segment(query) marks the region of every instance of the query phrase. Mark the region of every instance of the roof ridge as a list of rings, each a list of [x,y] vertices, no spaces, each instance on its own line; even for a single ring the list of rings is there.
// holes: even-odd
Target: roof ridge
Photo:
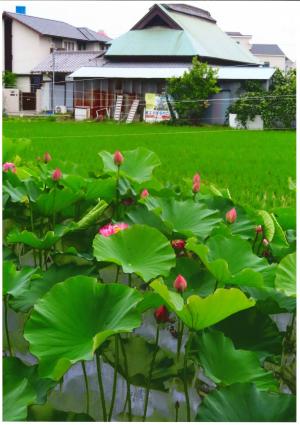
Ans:
[[[18,16],[23,16],[32,18],[41,19],[49,21],[61,23],[69,25],[76,29],[78,28],[67,22],[54,19],[40,17],[26,14],[22,14],[8,11],[4,11],[3,13],[7,13],[12,14]]]

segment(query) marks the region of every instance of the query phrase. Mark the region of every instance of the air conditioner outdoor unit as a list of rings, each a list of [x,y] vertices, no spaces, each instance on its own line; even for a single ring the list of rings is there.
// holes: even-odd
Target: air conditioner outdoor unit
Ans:
[[[66,106],[62,105],[60,106],[56,106],[55,109],[55,113],[60,113],[64,114],[67,113],[67,109]]]

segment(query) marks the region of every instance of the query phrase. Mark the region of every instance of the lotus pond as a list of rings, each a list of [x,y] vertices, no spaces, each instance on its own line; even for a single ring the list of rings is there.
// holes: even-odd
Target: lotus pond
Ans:
[[[200,174],[191,175],[181,188],[176,182],[162,183],[152,174],[161,165],[159,156],[145,148],[98,153],[101,167],[87,177],[82,175],[77,164],[52,158],[51,153],[40,152],[40,159],[22,159],[27,143],[6,141],[3,156],[3,260],[4,353],[3,362],[3,420],[8,421],[201,421],[222,422],[264,421],[275,422],[295,421],[295,414],[296,232],[295,208],[277,207],[269,210],[246,207],[233,201],[229,189],[202,182]]]

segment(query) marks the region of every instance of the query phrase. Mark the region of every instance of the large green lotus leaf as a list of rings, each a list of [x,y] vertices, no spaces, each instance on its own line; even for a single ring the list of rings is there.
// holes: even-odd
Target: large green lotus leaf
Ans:
[[[247,309],[251,307],[255,304],[255,301],[247,298],[243,292],[236,288],[226,289],[218,289],[212,294],[205,298],[202,298],[196,295],[188,297],[185,304],[181,295],[175,292],[168,290],[167,286],[162,281],[158,279],[150,283],[150,285],[156,293],[158,293],[165,302],[166,306],[178,316],[190,329],[197,330],[201,330],[214,324],[239,311]]]
[[[14,297],[18,295],[28,283],[37,272],[38,268],[24,267],[19,271],[18,271],[14,262],[12,261],[3,261],[3,295],[9,294]]]
[[[192,251],[199,256],[201,260],[207,268],[215,277],[218,282],[239,285],[243,285],[259,287],[263,287],[265,283],[264,280],[264,274],[268,274],[270,267],[266,259],[258,257],[253,253],[249,243],[238,236],[228,237],[218,234],[209,238],[206,244],[197,244],[194,238],[189,239],[187,243],[186,248]]]
[[[140,336],[135,335],[125,339],[123,338],[123,343],[126,354],[128,367],[128,376],[131,384],[141,387],[145,387],[147,386],[149,374],[153,356],[153,352],[155,348],[154,344],[148,342]],[[157,353],[153,371],[152,370],[151,389],[164,390],[163,382],[169,379],[177,376],[179,366],[183,367],[182,363],[180,366],[176,364],[175,356],[160,348]],[[114,340],[111,340],[108,347],[104,350],[104,357],[110,364],[114,365],[114,355],[115,351],[114,346]],[[123,350],[119,350],[119,372],[124,378],[125,374],[125,363],[123,354]]]
[[[73,264],[59,266],[53,265],[46,271],[41,273],[33,280],[27,280],[17,294],[15,294],[13,299],[10,299],[9,304],[13,310],[17,311],[26,312],[30,310],[37,301],[57,283],[77,275],[89,275],[93,268],[89,266],[77,266]]]
[[[85,413],[78,413],[66,411],[62,411],[55,409],[48,403],[44,405],[36,405],[30,406],[28,414],[27,421],[32,422],[81,422],[81,423],[94,421],[94,419],[90,416]]]
[[[172,199],[148,197],[143,200],[149,210],[155,212],[172,231],[179,234],[187,236],[192,236],[196,235],[200,238],[205,239],[210,234],[213,229],[221,220],[217,210],[211,210],[206,208],[202,205],[191,200],[179,201]]]
[[[85,199],[89,201],[100,198],[105,200],[105,201],[109,202],[115,197],[116,189],[116,182],[114,178],[109,178],[105,179],[91,179],[87,180],[86,184],[87,184],[86,188]]]
[[[27,191],[24,185],[14,186],[8,181],[3,185],[3,193],[4,193],[10,196],[11,201],[14,203],[19,202],[23,202],[26,200],[28,200],[27,195]]]
[[[205,397],[203,403],[200,405],[196,420],[202,422],[294,422],[296,419],[296,399],[294,395],[270,393],[263,391],[259,391],[254,384],[244,383],[246,384],[234,384],[228,387],[215,390]]]
[[[46,402],[45,401],[47,393],[56,383],[48,379],[39,378],[37,371],[37,366],[27,366],[22,361],[17,358],[11,357],[7,357],[3,359],[3,368],[4,372],[3,377],[3,390],[4,394],[3,401],[3,419],[6,421],[20,421],[26,419],[27,415],[27,407],[33,403],[37,404]]]
[[[284,230],[292,229],[296,229],[296,209],[293,207],[289,207],[287,208],[277,208],[273,210],[273,212],[277,220],[283,229]]]
[[[139,183],[146,181],[151,180],[153,171],[156,167],[162,164],[156,154],[144,148],[138,148],[131,151],[126,151],[122,152],[124,157],[124,161],[120,168],[120,175],[128,178]],[[113,154],[106,151],[99,152],[99,154],[103,162],[103,171],[106,173],[116,173],[117,167],[114,163]]]
[[[51,216],[55,213],[61,212],[62,211],[74,204],[83,197],[83,193],[79,191],[75,192],[68,188],[60,189],[54,188],[48,193],[44,193],[39,196],[36,202],[37,207],[40,213],[46,216]]]
[[[35,305],[29,319],[26,324],[24,335],[30,344],[30,350],[39,360],[39,368],[41,376],[59,380],[69,368],[73,364],[81,360],[92,360],[95,351],[109,336],[122,332],[130,332],[140,325],[141,317],[134,309],[143,297],[137,291],[120,284],[99,284],[95,278],[78,276],[57,284],[41,299]]]
[[[295,311],[296,307],[296,296],[288,296],[284,291],[277,289],[273,287],[264,287],[258,288],[245,286],[243,289],[253,298],[257,301],[257,307],[262,311],[269,314],[276,314],[287,311],[291,312]]]
[[[288,255],[282,259],[277,268],[275,280],[275,287],[283,292],[289,296],[296,297],[296,253]]]
[[[148,226],[140,225],[134,225],[126,229],[108,237],[100,235],[96,236],[93,243],[94,255],[98,261],[112,262],[120,265],[125,273],[134,273],[141,277],[146,282],[160,275],[167,276],[170,270],[175,264],[175,254],[169,242],[164,235],[157,230]]]
[[[237,313],[216,324],[217,329],[221,330],[224,334],[232,340],[236,348],[246,350],[276,354],[281,354],[282,348],[282,343],[283,335],[278,330],[276,325],[267,314],[262,313],[255,307]]]
[[[170,236],[172,232],[163,222],[160,217],[157,216],[153,211],[149,211],[144,205],[137,205],[126,212],[126,216],[129,220],[129,223],[136,224],[144,224],[157,229],[163,233]]]
[[[278,384],[273,377],[272,372],[267,372],[261,367],[258,354],[251,351],[240,350],[235,348],[232,341],[221,332],[214,330],[203,332],[195,338],[195,343],[196,355],[200,364],[204,369],[206,375],[216,383],[219,384],[230,385],[235,383],[254,382],[258,388],[264,390],[277,390]],[[221,354],[221,362],[220,359],[220,352]]]
[[[14,230],[9,233],[6,240],[8,244],[22,243],[36,249],[49,249],[67,233],[71,230],[74,225],[67,226],[61,225],[57,225],[53,231],[49,231],[40,239],[35,233],[25,230],[21,232],[17,230]]]

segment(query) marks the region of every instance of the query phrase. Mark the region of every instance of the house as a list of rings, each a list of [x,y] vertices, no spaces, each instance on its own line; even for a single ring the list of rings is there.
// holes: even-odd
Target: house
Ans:
[[[240,91],[245,80],[250,79],[258,80],[267,87],[274,70],[259,67],[260,61],[245,47],[236,43],[224,32],[219,28],[215,20],[208,11],[185,4],[155,4],[128,32],[115,39],[103,56],[103,60],[99,66],[83,66],[69,76],[74,82],[74,107],[86,106],[90,108],[93,117],[100,112],[107,113],[107,109],[114,110],[118,96],[119,106],[124,117],[129,112],[135,99],[139,101],[136,117],[142,117],[147,93],[164,94],[166,87],[166,79],[175,76],[180,76],[191,67],[192,60],[195,56],[211,65],[218,70],[218,81],[222,91],[214,96],[214,101],[207,110],[206,121],[212,123],[224,123],[227,108]]]
[[[245,35],[239,32],[226,32],[237,44],[242,45],[250,51],[264,66],[268,66],[281,69],[281,71],[286,72],[290,69],[295,69],[295,63],[289,59],[279,46],[276,44],[251,44],[252,35]]]
[[[33,69],[47,57],[51,53],[52,49],[56,50],[61,49],[74,52],[79,51],[97,51],[101,52],[107,48],[110,38],[103,33],[103,31],[97,32],[85,27],[79,28],[64,22],[31,16],[25,14],[23,9],[21,13],[14,13],[6,11],[2,14],[4,38],[3,39],[4,44],[3,48],[4,56],[3,60],[4,70],[11,71],[17,75],[17,88],[27,95],[23,96],[25,105],[22,105],[24,109],[35,109],[35,91],[40,88],[42,83],[42,76],[31,73]],[[26,105],[26,99],[29,99],[30,105]]]

